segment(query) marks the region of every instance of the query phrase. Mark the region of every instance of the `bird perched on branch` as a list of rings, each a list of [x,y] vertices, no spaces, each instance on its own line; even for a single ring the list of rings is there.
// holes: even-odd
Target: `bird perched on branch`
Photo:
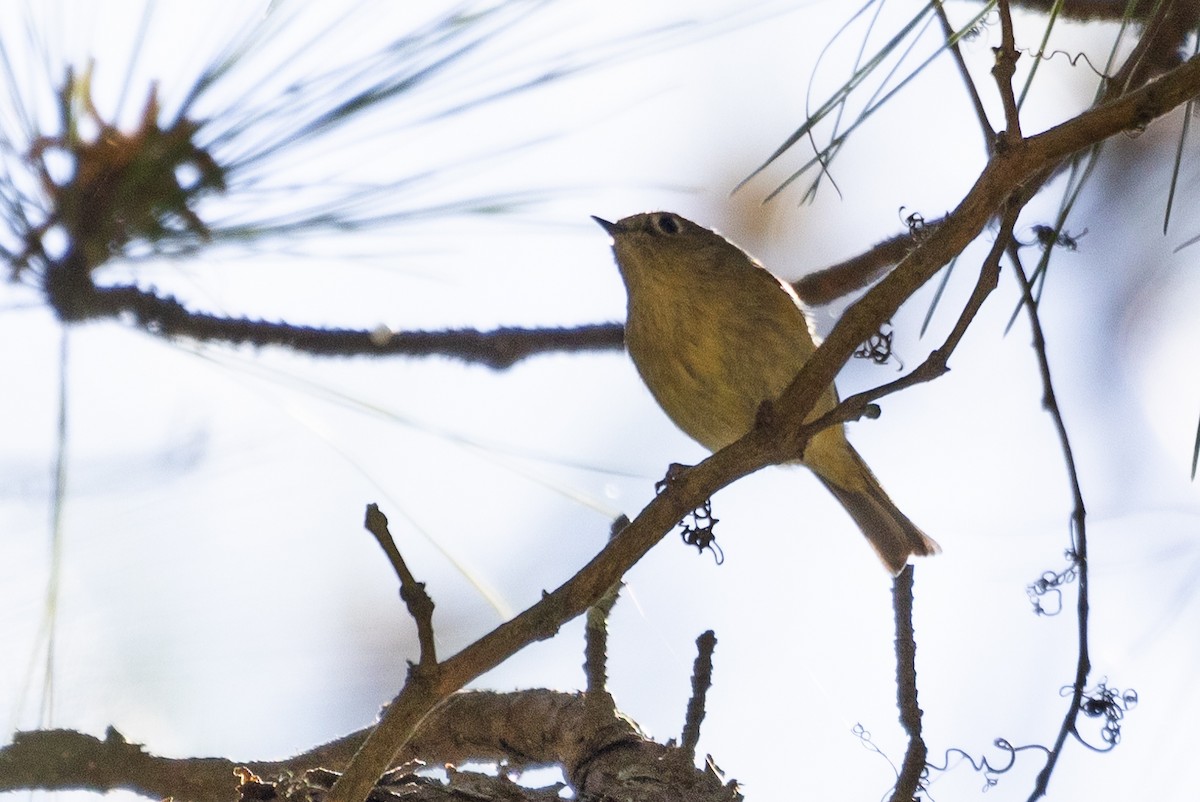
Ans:
[[[808,319],[794,290],[721,235],[671,212],[637,214],[615,222],[594,218],[612,237],[615,257],[628,294],[625,342],[639,373],[662,409],[684,432],[713,452],[749,433],[763,402],[775,402],[816,348]],[[940,549],[890,499],[872,472],[846,439],[842,424],[820,430],[808,443],[802,460],[845,507],[889,571],[899,574],[911,556],[935,555]],[[833,408],[838,402],[835,388],[830,384],[813,411],[812,420]]]

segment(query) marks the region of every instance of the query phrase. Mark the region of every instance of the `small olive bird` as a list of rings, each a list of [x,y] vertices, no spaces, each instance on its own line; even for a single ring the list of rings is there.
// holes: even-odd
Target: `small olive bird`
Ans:
[[[593,218],[612,236],[615,258],[629,295],[625,339],[632,360],[658,404],[685,433],[714,452],[750,432],[762,403],[776,400],[816,349],[809,321],[794,290],[725,238],[674,213],[654,212],[629,216],[615,223]],[[840,424],[813,435],[802,460],[845,507],[889,571],[899,574],[910,557],[936,554],[941,549],[896,507],[850,442]],[[835,386],[829,386],[811,415],[812,420],[833,408],[838,402]]]

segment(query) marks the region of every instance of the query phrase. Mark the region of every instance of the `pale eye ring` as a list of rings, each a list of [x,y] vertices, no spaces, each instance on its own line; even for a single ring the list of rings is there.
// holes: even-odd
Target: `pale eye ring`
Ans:
[[[682,231],[681,221],[676,215],[668,213],[662,213],[652,217],[652,224],[657,232],[670,236],[676,235]]]

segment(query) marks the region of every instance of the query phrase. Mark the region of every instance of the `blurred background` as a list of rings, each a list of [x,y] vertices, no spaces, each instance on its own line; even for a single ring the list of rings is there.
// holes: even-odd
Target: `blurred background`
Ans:
[[[64,329],[29,280],[0,289],[0,443],[0,695],[7,728],[70,727],[100,735],[108,724],[160,755],[279,759],[369,724],[401,685],[416,642],[387,563],[361,525],[365,504],[379,502],[409,563],[434,597],[440,653],[454,653],[565,580],[603,545],[613,516],[639,512],[670,462],[695,463],[705,455],[657,409],[622,352],[536,356],[502,372],[440,358],[330,358],[157,339],[125,321],[97,321]],[[903,230],[912,211],[933,219],[953,208],[985,164],[983,143],[958,71],[944,53],[853,134],[811,203],[802,203],[809,176],[763,201],[809,154],[794,153],[730,194],[852,71],[861,47],[878,48],[924,7],[898,1],[851,20],[855,8],[834,2],[512,2],[503,6],[358,2],[348,9],[269,3],[62,2],[11,4],[3,33],[9,179],[21,170],[21,118],[52,134],[65,67],[91,68],[91,96],[101,120],[135,129],[152,83],[168,118],[201,74],[254,25],[267,25],[189,115],[227,133],[226,153],[252,150],[287,128],[288,88],[307,75],[339,76],[393,41],[490,8],[479,44],[352,124],[257,159],[243,187],[197,209],[214,228],[354,197],[387,220],[216,241],[192,254],[136,254],[101,268],[98,282],[136,281],[203,311],[317,326],[411,329],[565,326],[622,320],[625,298],[605,234],[588,219],[666,208],[720,230],[788,279],[823,268]],[[1187,799],[1188,724],[1200,711],[1196,686],[1200,505],[1190,471],[1200,398],[1194,354],[1197,247],[1174,250],[1199,232],[1195,147],[1185,148],[1171,228],[1162,223],[1183,116],[1110,142],[1066,225],[1079,249],[1054,253],[1041,307],[1052,368],[1088,503],[1092,580],[1092,679],[1140,696],[1111,755],[1069,746],[1051,785],[1051,795]],[[840,507],[804,469],[771,468],[735,484],[713,499],[724,565],[669,536],[632,571],[611,623],[609,674],[618,706],[658,740],[679,736],[697,634],[716,630],[715,680],[700,746],[753,798],[876,798],[890,787],[904,748],[895,710],[890,582]],[[945,551],[917,568],[916,615],[921,700],[931,763],[953,748],[1006,765],[993,740],[1049,745],[1065,710],[1075,662],[1074,584],[1065,588],[1063,616],[1034,616],[1025,587],[1065,563],[1071,498],[1023,313],[1005,334],[1020,293],[1007,271],[942,379],[885,399],[882,418],[850,425],[850,436],[898,503]],[[923,338],[919,333],[937,287],[925,286],[894,319],[894,353],[910,369],[941,343],[974,283],[987,234],[958,263]],[[582,687],[582,627],[578,621],[478,680],[477,688]],[[1087,60],[1043,59],[1022,114],[1026,133],[1042,130],[1089,106],[1098,81]],[[1047,48],[1105,63],[1118,26],[1059,22]],[[996,125],[1001,120],[989,71],[1000,28],[993,14],[961,47]],[[983,792],[985,777],[955,756],[930,791],[947,799]],[[874,79],[887,91],[941,46],[941,31],[931,17],[893,77]],[[843,394],[894,379],[898,367],[853,360],[838,381]],[[991,793],[1024,799],[1043,760],[1027,751]],[[1066,182],[1059,178],[1022,215],[1020,238],[1054,219]],[[1045,19],[1018,16],[1018,47],[1037,48]],[[981,6],[948,3],[950,19],[964,26]],[[61,448],[65,493],[57,506],[52,492]],[[828,331],[839,310],[815,309],[819,329]],[[1099,722],[1083,719],[1084,732],[1099,745]]]

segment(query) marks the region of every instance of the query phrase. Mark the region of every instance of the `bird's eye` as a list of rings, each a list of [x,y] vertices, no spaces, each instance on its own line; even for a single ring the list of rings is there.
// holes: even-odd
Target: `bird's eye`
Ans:
[[[663,213],[655,216],[652,220],[655,229],[660,233],[668,235],[674,235],[679,233],[682,229],[680,221],[674,214]]]

